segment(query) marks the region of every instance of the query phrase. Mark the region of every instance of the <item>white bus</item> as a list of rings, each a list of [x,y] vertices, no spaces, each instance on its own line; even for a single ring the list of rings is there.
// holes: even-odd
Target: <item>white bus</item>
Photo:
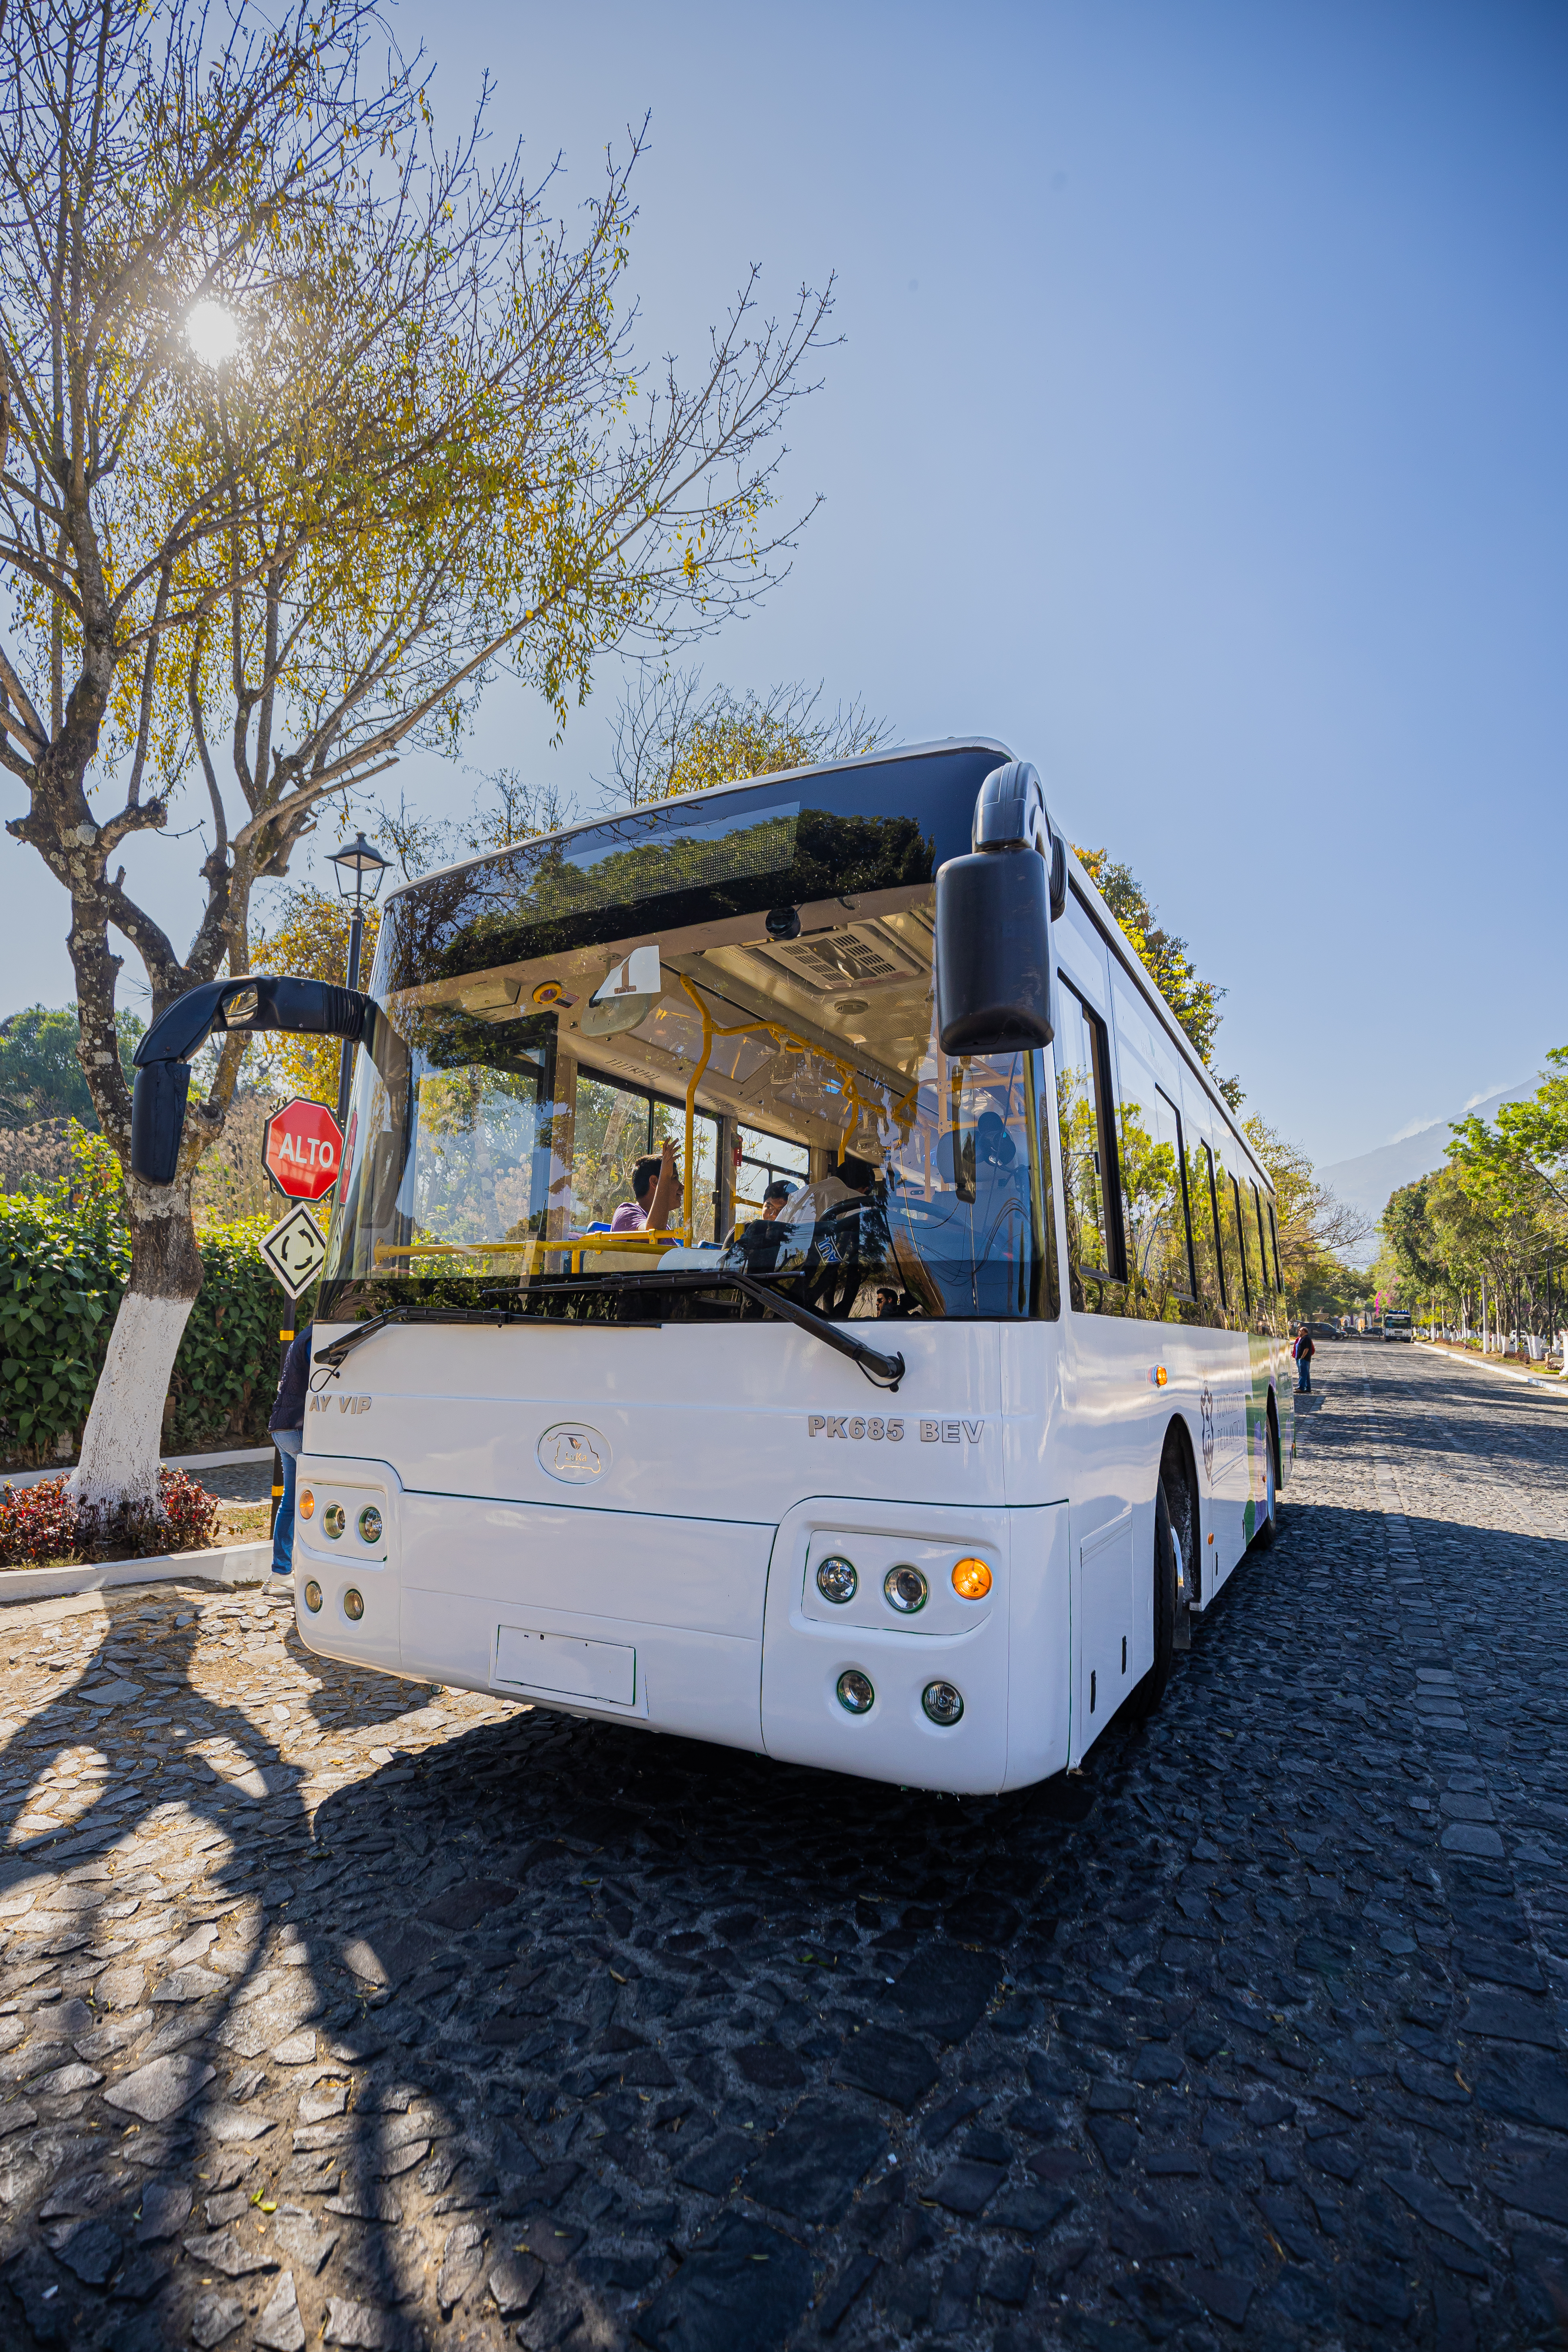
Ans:
[[[980,739],[904,749],[721,788],[574,827],[422,877],[388,898],[368,996],[259,976],[193,992],[153,1025],[140,1052],[134,1163],[153,1181],[172,1174],[189,1057],[212,1028],[308,1028],[363,1039],[318,1313],[293,1554],[298,1629],[310,1648],[349,1662],[897,1783],[964,1793],[1021,1787],[1076,1764],[1120,1708],[1152,1706],[1190,1630],[1254,1542],[1270,1540],[1294,1430],[1274,1204],[1264,1170],[1089,880],[1051,830],[1034,772]],[[650,1231],[631,1212],[636,1168],[671,1139],[686,1191]],[[778,1215],[760,1213],[769,1183],[795,1185]]]
[[[1413,1318],[1410,1310],[1385,1307],[1383,1311],[1382,1335],[1384,1342],[1399,1341],[1413,1343],[1414,1338]]]

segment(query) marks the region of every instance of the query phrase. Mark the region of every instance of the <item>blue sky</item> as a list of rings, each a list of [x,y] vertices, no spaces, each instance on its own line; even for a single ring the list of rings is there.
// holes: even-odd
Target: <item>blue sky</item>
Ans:
[[[1568,1032],[1556,885],[1563,858],[1565,436],[1568,19],[1558,6],[1102,1],[1066,5],[487,8],[455,0],[394,12],[404,42],[426,41],[455,125],[485,67],[498,82],[496,124],[566,160],[571,201],[594,190],[602,148],[652,109],[634,258],[646,349],[700,356],[705,325],[753,260],[773,301],[836,269],[842,343],[791,427],[785,495],[826,498],[784,587],[705,651],[706,676],[742,687],[802,677],[886,715],[905,740],[983,730],[1037,761],[1063,829],[1130,862],[1205,971],[1229,987],[1218,1055],[1258,1109],[1325,1161],[1364,1150],[1527,1075]],[[544,714],[510,685],[491,694],[469,756],[553,776],[592,807],[618,683],[614,668],[553,752]],[[64,905],[30,852],[5,842],[0,1008],[68,995]],[[133,873],[177,929],[198,846],[138,844]],[[467,804],[473,780],[413,758],[396,780],[420,805]]]

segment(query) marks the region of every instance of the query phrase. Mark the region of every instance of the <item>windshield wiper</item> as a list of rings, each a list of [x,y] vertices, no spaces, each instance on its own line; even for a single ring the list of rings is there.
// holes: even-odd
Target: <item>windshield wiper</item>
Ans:
[[[816,1311],[766,1286],[746,1273],[732,1270],[689,1268],[667,1273],[610,1273],[595,1277],[596,1285],[624,1292],[666,1289],[698,1291],[735,1289],[770,1312],[813,1335],[856,1363],[872,1384],[896,1392],[907,1369],[901,1352],[885,1352],[850,1336],[848,1330]]]
[[[767,1311],[813,1335],[856,1363],[872,1384],[896,1392],[907,1369],[903,1354],[876,1349],[816,1311],[770,1289],[744,1272],[689,1268],[659,1273],[615,1273],[549,1283],[545,1297],[570,1289],[603,1294],[679,1288],[692,1291],[735,1289]],[[312,1371],[324,1365],[335,1378],[348,1355],[376,1333],[395,1324],[416,1323],[535,1325],[548,1319],[530,1311],[396,1305],[358,1325],[315,1354]]]
[[[488,1309],[399,1304],[380,1311],[313,1354],[312,1372],[325,1365],[332,1377],[336,1377],[349,1353],[390,1325],[408,1323],[430,1323],[451,1324],[476,1323],[494,1326],[539,1319],[500,1308]]]

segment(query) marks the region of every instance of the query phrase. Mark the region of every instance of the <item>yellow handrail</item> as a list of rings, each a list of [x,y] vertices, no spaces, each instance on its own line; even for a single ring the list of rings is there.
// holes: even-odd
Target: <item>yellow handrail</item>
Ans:
[[[402,1246],[375,1242],[374,1257],[378,1265],[393,1259],[444,1255],[476,1255],[487,1257],[502,1255],[535,1256],[586,1251],[634,1249],[660,1250],[683,1244],[689,1237],[679,1231],[637,1229],[620,1234],[604,1233],[565,1236],[552,1242],[536,1235],[522,1243],[489,1242],[465,1244],[429,1241]]]
[[[827,1061],[844,1081],[847,1108],[869,1118],[874,1110],[859,1092],[858,1074],[851,1065],[820,1046],[805,1040],[782,1024],[759,1016],[729,1025],[717,1024],[688,974],[679,974],[681,983],[700,1016],[703,1031],[702,1052],[689,1079],[686,1094],[685,1159],[686,1171],[685,1241],[691,1242],[695,1189],[693,1160],[696,1090],[710,1059],[713,1039],[762,1032],[782,1046]],[[847,1150],[847,1136],[856,1121],[847,1119],[839,1141],[837,1159],[841,1164]],[[918,1077],[909,1093],[918,1092]],[[910,1097],[907,1094],[894,1111]]]

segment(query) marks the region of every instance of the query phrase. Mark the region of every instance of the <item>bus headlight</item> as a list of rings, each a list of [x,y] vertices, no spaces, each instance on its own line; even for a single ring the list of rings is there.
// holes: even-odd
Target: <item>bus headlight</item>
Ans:
[[[837,1682],[837,1695],[841,1706],[853,1715],[863,1715],[870,1709],[875,1700],[875,1689],[869,1678],[860,1670],[849,1669],[841,1674]]]
[[[853,1599],[858,1589],[858,1573],[852,1563],[838,1555],[824,1559],[816,1570],[816,1586],[824,1599],[837,1605],[846,1604]]]
[[[943,1679],[927,1684],[922,1693],[922,1707],[929,1720],[942,1727],[950,1727],[960,1720],[963,1712],[963,1700],[956,1686]]]
[[[322,1515],[322,1530],[328,1538],[334,1540],[340,1539],[345,1531],[347,1521],[345,1510],[342,1503],[333,1501],[328,1505]]]
[[[303,1588],[303,1596],[307,1609],[315,1613],[321,1611],[322,1604],[322,1591],[319,1582],[314,1580],[309,1580]]]
[[[912,1565],[897,1564],[888,1571],[883,1583],[884,1595],[889,1606],[900,1613],[908,1615],[915,1613],[924,1607],[929,1597],[929,1582],[923,1572]]]
[[[351,1622],[358,1622],[363,1617],[364,1606],[363,1597],[357,1590],[350,1587],[343,1595],[343,1608],[345,1615]]]
[[[358,1532],[362,1540],[367,1545],[375,1545],[380,1541],[383,1531],[383,1520],[381,1512],[373,1505],[367,1505],[359,1513],[357,1522]]]

